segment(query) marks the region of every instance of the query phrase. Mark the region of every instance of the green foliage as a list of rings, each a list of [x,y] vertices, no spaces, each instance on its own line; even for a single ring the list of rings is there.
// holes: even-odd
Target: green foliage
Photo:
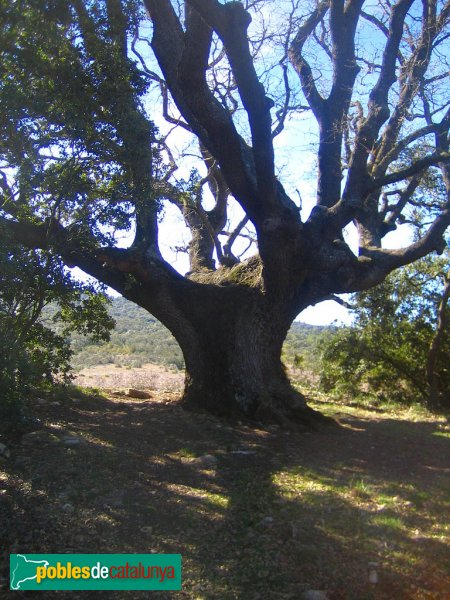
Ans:
[[[143,115],[139,100],[148,87],[147,80],[125,53],[126,33],[131,31],[141,9],[136,1],[119,2],[121,10],[112,17],[106,13],[114,10],[115,2],[66,2],[62,0],[30,0],[26,2],[11,2],[0,0],[0,46],[2,50],[2,74],[0,78],[0,164],[14,174],[15,190],[20,190],[20,202],[4,187],[0,199],[0,206],[22,220],[56,218],[66,226],[74,226],[72,233],[81,239],[86,232],[100,243],[110,241],[116,230],[129,230],[134,213],[131,202],[151,197],[154,128]]]
[[[282,358],[284,363],[302,369],[308,370],[315,373],[319,371],[320,367],[319,360],[319,348],[323,340],[327,338],[335,332],[336,328],[331,326],[327,327],[309,325],[304,323],[294,322],[291,327],[287,335],[283,348]]]
[[[356,321],[353,327],[340,330],[323,343],[322,354],[321,387],[326,392],[332,391],[342,396],[353,397],[363,394],[368,394],[382,400],[386,399],[409,404],[428,401],[426,366],[430,345],[435,334],[439,305],[442,293],[442,276],[446,269],[448,258],[434,258],[430,256],[393,274],[384,282],[372,290],[356,295]],[[450,353],[450,333],[447,328],[443,337],[436,366],[441,402],[450,394],[450,371],[448,367],[448,357]]]
[[[184,369],[183,357],[178,344],[169,331],[147,311],[121,297],[111,299],[109,310],[109,315],[115,322],[115,328],[111,333],[110,340],[106,342],[98,342],[86,338],[78,334],[72,334],[72,347],[73,353],[72,364],[75,369],[104,364],[114,364],[118,367],[140,367],[147,363],[159,364],[173,369]]]
[[[37,386],[51,384],[56,378],[69,379],[71,351],[67,335],[72,331],[106,340],[114,323],[106,311],[106,297],[98,293],[96,288],[73,280],[60,260],[43,251],[25,249],[11,243],[5,231],[2,231],[2,244],[0,248],[0,417],[15,417],[20,413],[22,400]],[[55,307],[51,320],[59,323],[59,333],[42,321],[42,312],[48,303],[54,303]]]

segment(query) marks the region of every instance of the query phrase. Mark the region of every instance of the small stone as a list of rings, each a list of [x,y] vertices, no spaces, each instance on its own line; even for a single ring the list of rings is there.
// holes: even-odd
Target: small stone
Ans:
[[[268,517],[264,517],[260,522],[260,525],[267,527],[272,526],[274,522],[274,518],[271,516],[266,516]]]
[[[47,404],[47,400],[42,398],[38,398],[36,401],[37,404],[41,406],[43,406]]]
[[[70,503],[65,503],[61,508],[64,512],[69,513],[73,513],[75,509],[74,510],[74,506]]]
[[[57,401],[54,401],[50,403],[50,406],[52,406],[56,407],[61,406],[61,402]]]
[[[217,466],[218,461],[216,457],[212,455],[207,454],[195,459],[194,459],[193,463],[202,466],[206,468],[213,468]]]
[[[67,447],[71,447],[80,445],[81,443],[81,439],[76,437],[66,437],[61,439],[62,444]]]
[[[23,435],[21,439],[21,444],[26,446],[39,445],[52,445],[60,443],[60,439],[55,435],[47,431],[41,431],[34,431]]]
[[[377,584],[379,579],[378,577],[378,573],[379,563],[375,562],[369,562],[368,565],[368,579],[371,584]]]
[[[147,399],[151,398],[151,394],[142,390],[140,390],[129,388],[131,389],[128,389],[127,395],[132,398],[141,399]]]
[[[60,432],[60,440],[63,445],[67,447],[71,447],[78,446],[81,444],[86,444],[86,440],[80,437],[71,431],[64,431],[64,430]]]

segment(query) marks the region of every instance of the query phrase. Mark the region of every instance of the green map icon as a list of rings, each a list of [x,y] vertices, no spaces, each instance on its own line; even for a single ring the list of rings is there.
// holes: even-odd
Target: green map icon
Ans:
[[[24,555],[18,554],[11,557],[10,574],[11,572],[10,581],[10,588],[13,590],[20,590],[23,583],[36,579],[37,575],[36,570],[38,566],[42,566],[46,567],[49,566],[49,562],[45,560],[33,560],[29,559]]]

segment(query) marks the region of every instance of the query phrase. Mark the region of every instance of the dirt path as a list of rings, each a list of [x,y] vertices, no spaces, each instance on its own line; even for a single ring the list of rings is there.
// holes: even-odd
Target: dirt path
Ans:
[[[8,553],[181,553],[183,557],[183,591],[170,593],[128,592],[84,592],[82,598],[221,599],[271,600],[300,598],[304,590],[325,590],[330,600],[450,599],[449,563],[449,541],[445,527],[450,460],[448,432],[438,420],[408,421],[383,414],[372,414],[349,410],[339,416],[343,427],[316,434],[298,434],[228,425],[205,415],[186,413],[176,404],[174,392],[154,393],[151,400],[133,400],[124,396],[85,396],[37,405],[34,412],[42,419],[41,437],[23,444],[19,437],[8,440],[12,457],[0,463],[0,589],[2,598],[34,597],[38,592],[8,592]],[[368,583],[368,563],[376,562],[379,582],[375,585]],[[47,592],[45,598],[78,598],[75,592]],[[68,437],[79,441],[67,444]],[[213,459],[198,458],[211,454]]]
[[[162,366],[153,364],[146,364],[141,367],[119,367],[115,365],[109,364],[85,368],[75,374],[74,384],[78,386],[105,389],[122,389],[129,388],[148,389],[154,391],[161,391],[161,390],[178,392],[183,385],[184,377],[184,373],[180,371],[173,372]]]

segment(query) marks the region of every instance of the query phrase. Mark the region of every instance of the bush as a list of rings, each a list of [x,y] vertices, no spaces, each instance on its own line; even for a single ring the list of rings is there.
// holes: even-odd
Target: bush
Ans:
[[[20,415],[24,399],[30,396],[36,388],[51,386],[56,379],[69,380],[71,351],[68,334],[72,331],[77,331],[84,335],[88,334],[97,339],[106,339],[114,323],[106,311],[106,298],[93,287],[73,280],[59,259],[50,256],[44,251],[28,250],[11,243],[6,231],[1,230],[2,244],[0,248],[0,418],[13,418]],[[54,307],[43,320],[43,310],[48,304]]]
[[[323,344],[320,381],[322,390],[346,397],[369,394],[376,398],[411,404],[419,402],[427,404],[433,408],[449,408],[450,384],[450,372],[448,368],[448,357],[450,353],[449,308],[443,300],[448,259],[444,257],[439,259],[430,257],[390,276],[384,283],[369,291],[356,295],[355,326],[340,330]],[[433,373],[436,379],[437,400],[430,395],[429,374],[429,358],[430,348],[435,341],[438,325],[441,329]]]
[[[0,417],[11,420],[21,412],[23,400],[32,394],[37,388],[52,384],[57,376],[64,381],[69,380],[71,350],[68,341],[40,324],[36,323],[28,330],[25,337],[21,334],[14,319],[3,317],[0,320]]]

